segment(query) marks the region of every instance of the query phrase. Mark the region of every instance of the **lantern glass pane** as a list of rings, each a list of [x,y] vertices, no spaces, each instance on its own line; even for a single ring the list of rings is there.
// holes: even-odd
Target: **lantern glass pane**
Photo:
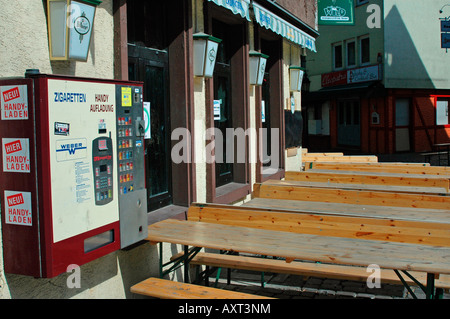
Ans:
[[[207,41],[207,48],[205,54],[205,68],[204,72],[205,77],[212,77],[216,60],[218,48],[218,43],[214,41]]]
[[[203,39],[197,39],[199,40],[194,40],[194,75],[197,76],[203,76],[204,74],[205,55],[206,49],[206,45],[207,41]]]
[[[88,53],[92,31],[96,7],[95,6],[89,5],[73,0],[70,6],[69,29],[69,58],[71,59],[84,61],[87,60]]]
[[[249,77],[250,83],[251,85],[255,85],[257,83],[259,70],[259,57],[257,56],[252,56],[249,58],[250,66],[250,79]]]
[[[258,79],[257,83],[258,85],[262,85],[262,84],[264,77],[267,60],[266,58],[261,57],[259,63],[258,75]]]
[[[50,1],[49,4],[49,10],[51,18],[50,26],[51,38],[52,57],[66,57],[66,30],[67,32],[66,24],[67,16],[66,1]]]

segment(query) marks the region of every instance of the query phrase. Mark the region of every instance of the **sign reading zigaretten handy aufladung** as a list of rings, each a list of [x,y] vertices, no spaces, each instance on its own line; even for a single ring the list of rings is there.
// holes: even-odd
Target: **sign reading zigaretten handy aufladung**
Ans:
[[[354,25],[354,0],[318,0],[318,25]]]

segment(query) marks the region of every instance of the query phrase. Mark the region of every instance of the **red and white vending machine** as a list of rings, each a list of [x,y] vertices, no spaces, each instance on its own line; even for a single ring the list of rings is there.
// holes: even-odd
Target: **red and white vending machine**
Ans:
[[[147,238],[147,192],[145,187],[143,97],[143,83],[47,75],[38,73],[24,78],[0,79],[1,116],[0,120],[1,154],[0,185],[1,207],[1,226],[5,272],[47,278],[66,272],[69,265],[81,265],[119,249],[127,247]]]

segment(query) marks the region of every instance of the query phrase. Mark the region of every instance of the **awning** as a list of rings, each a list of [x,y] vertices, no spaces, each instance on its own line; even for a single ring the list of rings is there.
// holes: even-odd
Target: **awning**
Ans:
[[[246,20],[251,21],[249,12],[250,0],[207,0],[213,2],[218,5],[228,9],[232,11],[235,14],[239,14],[243,18],[248,19]]]
[[[256,20],[260,25],[270,30],[292,42],[307,48],[312,51],[316,53],[315,39],[311,36],[287,22],[281,18],[254,2],[252,2],[254,12]]]

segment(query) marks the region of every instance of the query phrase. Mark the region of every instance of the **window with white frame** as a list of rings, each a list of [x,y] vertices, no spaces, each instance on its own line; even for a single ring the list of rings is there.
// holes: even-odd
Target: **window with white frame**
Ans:
[[[436,102],[436,125],[446,125],[450,124],[449,121],[449,109],[448,109],[450,97],[446,98],[438,98]]]
[[[360,55],[360,65],[366,65],[370,64],[370,40],[369,36],[364,36],[359,39]]]
[[[370,1],[368,0],[356,0],[356,6],[362,5],[367,3]]]
[[[356,65],[356,44],[355,40],[350,40],[346,41],[346,64],[348,68],[355,67]]]
[[[343,49],[342,43],[336,43],[332,45],[333,59],[333,69],[335,70],[339,70],[343,68],[343,51],[342,53]]]

